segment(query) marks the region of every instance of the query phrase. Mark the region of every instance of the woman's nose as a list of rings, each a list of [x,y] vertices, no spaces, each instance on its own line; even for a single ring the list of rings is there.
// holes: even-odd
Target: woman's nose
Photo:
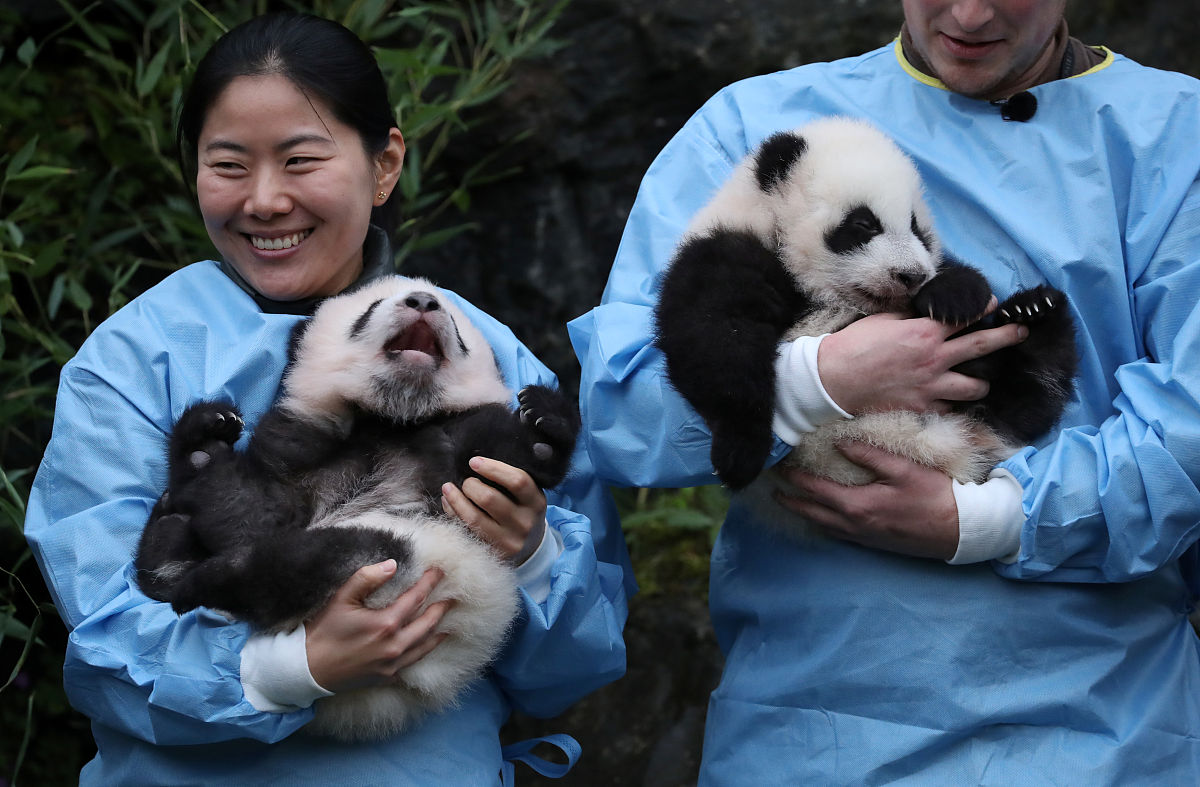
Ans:
[[[246,214],[261,219],[289,212],[292,207],[292,200],[286,187],[285,179],[279,173],[264,171],[253,174],[243,210]]]

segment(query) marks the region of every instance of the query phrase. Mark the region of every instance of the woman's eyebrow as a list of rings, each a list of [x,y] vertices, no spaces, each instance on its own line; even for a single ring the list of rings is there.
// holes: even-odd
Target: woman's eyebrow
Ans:
[[[301,145],[313,143],[320,144],[333,144],[333,140],[326,136],[318,134],[305,133],[296,135],[288,138],[275,145],[275,151],[282,152]],[[249,148],[231,140],[217,138],[211,141],[205,146],[205,151],[224,150],[237,153],[247,153]]]

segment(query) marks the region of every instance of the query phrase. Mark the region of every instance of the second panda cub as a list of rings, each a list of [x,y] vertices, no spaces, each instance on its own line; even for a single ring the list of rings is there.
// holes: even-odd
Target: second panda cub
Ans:
[[[836,331],[864,315],[885,312],[925,316],[970,331],[1015,321],[1029,325],[1026,341],[955,368],[990,382],[985,399],[962,403],[949,415],[896,412],[865,413],[806,433],[783,461],[849,485],[872,481],[866,470],[847,461],[834,446],[842,440],[861,440],[940,469],[962,482],[981,482],[996,463],[1051,429],[1071,395],[1077,361],[1074,326],[1064,294],[1044,284],[1016,293],[981,320],[990,298],[990,286],[977,270],[943,256],[914,163],[885,135],[864,121],[832,116],[768,138],[736,168],[730,180],[692,220],[663,279],[655,317],[657,346],[664,352],[669,381],[704,419],[712,433],[711,458],[718,477],[733,490],[740,490],[771,521],[804,533],[807,525],[774,501],[772,493],[784,483],[779,473],[761,473],[772,446],[776,390],[776,356],[781,342]]]
[[[315,614],[358,568],[393,558],[399,567],[391,580],[366,600],[369,607],[385,607],[432,566],[444,573],[426,604],[454,599],[437,630],[448,635],[430,654],[400,671],[394,684],[338,694],[318,701],[310,730],[349,739],[372,738],[394,733],[425,712],[447,706],[497,653],[518,607],[513,569],[457,519],[442,513],[440,486],[448,481],[461,486],[473,456],[488,456],[524,470],[544,489],[559,484],[567,473],[579,426],[575,404],[553,389],[535,385],[521,390],[516,411],[487,340],[450,298],[426,281],[395,276],[327,300],[293,334],[280,395],[256,426],[243,453],[232,448],[244,429],[239,412],[228,402],[200,402],[186,409],[168,439],[169,482],[144,531],[135,565],[142,590],[182,613],[201,605],[222,610],[264,632],[288,631]]]

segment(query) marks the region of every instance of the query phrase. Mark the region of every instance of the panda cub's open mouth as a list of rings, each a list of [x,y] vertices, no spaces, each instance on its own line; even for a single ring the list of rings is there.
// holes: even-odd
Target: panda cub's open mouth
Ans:
[[[402,356],[406,352],[418,352],[431,357],[439,366],[445,358],[440,341],[433,327],[423,319],[419,319],[393,337],[384,345],[383,350],[388,357],[394,358]]]

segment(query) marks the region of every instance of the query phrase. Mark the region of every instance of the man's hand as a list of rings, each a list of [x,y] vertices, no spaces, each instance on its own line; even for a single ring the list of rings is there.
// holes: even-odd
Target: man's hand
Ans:
[[[821,381],[830,397],[845,411],[855,415],[866,412],[899,410],[945,413],[957,402],[979,400],[988,393],[988,382],[951,371],[954,366],[1018,343],[1028,335],[1028,327],[1014,324],[973,332],[950,339],[962,326],[951,326],[926,318],[906,318],[896,314],[878,314],[865,317],[826,337],[821,343],[818,354],[818,370]],[[994,298],[989,311],[995,307]]]
[[[861,442],[849,442],[838,446],[838,450],[852,462],[866,468],[877,476],[877,481],[861,486],[845,486],[796,469],[774,468],[769,472],[780,472],[786,480],[798,488],[799,495],[776,494],[780,504],[814,522],[825,535],[869,547],[912,556],[945,559],[953,557],[959,545],[958,514],[950,477],[942,472]]]

